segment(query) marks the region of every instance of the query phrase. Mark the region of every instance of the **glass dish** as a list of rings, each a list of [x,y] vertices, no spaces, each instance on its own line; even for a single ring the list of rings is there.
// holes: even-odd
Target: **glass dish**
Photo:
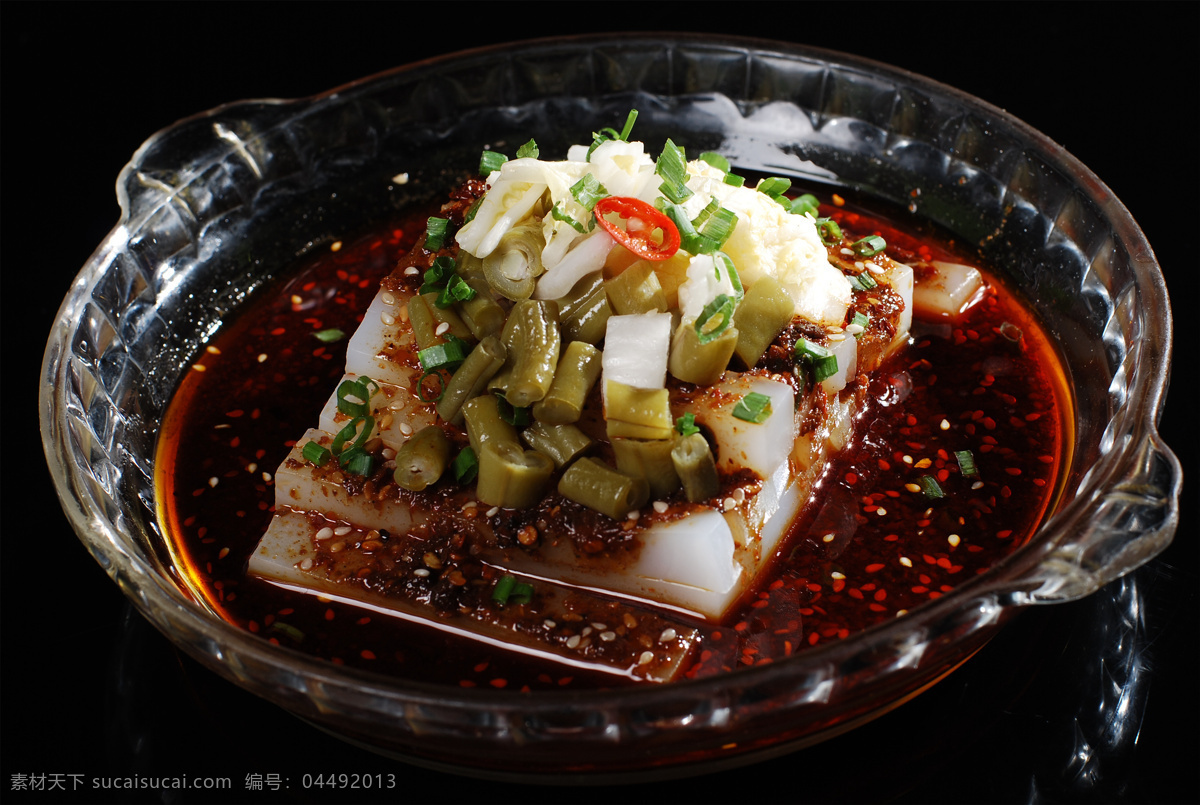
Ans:
[[[1145,562],[1170,543],[1178,516],[1181,467],[1155,431],[1169,372],[1172,327],[1165,285],[1149,245],[1128,212],[1096,176],[1044,135],[982,101],[924,78],[860,58],[764,41],[696,36],[605,36],[514,44],[452,55],[390,71],[305,100],[231,103],[154,134],[138,151],[117,181],[122,219],[83,268],[64,302],[46,350],[40,386],[40,421],[44,448],[64,509],[84,544],[142,613],[179,646],[221,675],[345,740],[416,763],[498,778],[581,781],[602,773],[608,781],[689,774],[742,764],[828,738],[891,709],[933,684],[971,656],[1021,607],[1077,599]],[[154,461],[158,424],[178,382],[224,319],[304,251],[438,197],[475,165],[481,145],[519,144],[535,132],[544,154],[563,153],[581,134],[621,122],[631,107],[640,110],[636,133],[653,153],[669,135],[690,150],[719,150],[743,171],[760,170],[908,206],[974,247],[1033,303],[1065,360],[1073,391],[1075,443],[1060,501],[1029,544],[977,578],[896,621],[771,664],[701,680],[625,690],[526,694],[422,685],[339,667],[265,642],[216,618],[188,593],[173,567],[156,519]]]

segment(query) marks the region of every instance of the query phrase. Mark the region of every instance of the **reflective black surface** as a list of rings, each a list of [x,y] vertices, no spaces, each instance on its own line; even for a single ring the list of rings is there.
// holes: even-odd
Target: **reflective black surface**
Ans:
[[[1197,525],[1191,480],[1197,447],[1187,408],[1194,337],[1187,311],[1196,295],[1196,198],[1197,6],[1096,7],[1031,5],[974,7],[970,20],[953,19],[959,7],[822,6],[808,24],[773,25],[784,5],[755,9],[734,23],[732,6],[700,26],[638,6],[568,11],[555,27],[496,24],[474,32],[419,28],[404,6],[190,6],[168,12],[157,7],[5,6],[2,30],[4,68],[3,237],[7,413],[3,545],[0,795],[6,802],[470,802],[549,801],[1078,802],[1191,802],[1200,800]],[[621,28],[717,30],[782,38],[863,54],[940,79],[1005,108],[1062,143],[1107,182],[1142,224],[1162,263],[1177,315],[1176,372],[1163,423],[1164,438],[1182,458],[1187,482],[1177,540],[1162,557],[1084,601],[1027,611],[950,678],[884,718],[824,744],[735,772],[633,787],[535,790],[436,773],[385,760],[344,744],[226,682],[184,657],[136,614],[75,538],[60,513],[36,442],[34,384],[45,334],[70,280],[118,217],[112,188],[119,169],[147,135],[185,115],[243,97],[306,95],[408,61],[464,47],[538,35]],[[105,778],[175,777],[229,777],[227,791],[95,788]],[[304,775],[370,775],[371,789],[303,787]]]

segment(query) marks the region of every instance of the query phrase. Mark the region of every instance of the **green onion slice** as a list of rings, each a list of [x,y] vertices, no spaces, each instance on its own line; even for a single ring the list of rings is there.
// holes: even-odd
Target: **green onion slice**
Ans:
[[[917,480],[922,492],[927,498],[936,499],[945,497],[945,493],[935,477],[928,475],[924,475]]]
[[[682,436],[686,437],[700,432],[700,428],[695,425],[695,417],[694,413],[689,412],[676,419],[675,426],[676,431]]]
[[[730,172],[731,166],[727,158],[718,153],[709,151],[699,154],[698,159],[726,173]]]
[[[878,283],[874,279],[869,272],[865,270],[856,275],[849,276],[848,278],[854,290],[866,291],[876,287]]]
[[[790,210],[793,214],[805,215],[810,214],[815,217],[819,209],[819,201],[813,194],[804,194],[791,201]]]
[[[885,239],[877,235],[872,235],[860,239],[851,245],[852,250],[859,256],[868,258],[873,257],[885,251],[887,245]]]
[[[735,291],[735,306],[741,302],[745,294],[743,286],[739,274],[733,261],[728,255],[721,251],[717,251],[713,253],[714,262],[719,262],[726,272]]]
[[[725,184],[735,187],[742,187],[745,183],[745,178],[739,175],[727,173],[723,180]]]
[[[802,338],[795,343],[795,354],[802,364],[811,365],[816,382],[820,382],[835,374],[838,370],[837,357],[827,349]]]
[[[435,302],[436,306],[440,308],[447,308],[458,302],[471,301],[476,295],[476,291],[457,274],[452,274]]]
[[[631,132],[638,115],[637,109],[631,109],[628,115],[622,131],[618,133],[615,129],[608,127],[603,128],[597,132],[593,132],[593,141],[587,153],[587,160],[589,161],[592,154],[597,147],[605,142],[615,140],[624,141],[628,142],[628,138]]]
[[[444,343],[430,346],[418,352],[418,359],[423,369],[427,372],[438,369],[445,369],[452,370],[464,361],[469,351],[466,342],[452,335],[448,335]]]
[[[687,187],[686,158],[684,149],[676,145],[669,138],[655,165],[655,173],[665,179],[659,188],[665,197],[675,204],[680,204],[694,193]]]
[[[366,376],[361,376],[356,380],[345,380],[339,386],[336,393],[337,405],[337,410],[341,413],[354,417],[368,414],[370,410],[369,402],[371,397],[380,390],[379,384]],[[360,402],[354,402],[348,398],[355,397]]]
[[[303,458],[318,467],[323,466],[330,458],[332,454],[330,450],[311,440],[305,444],[302,450]]]
[[[297,642],[302,642],[305,636],[303,631],[289,624],[279,621],[274,621],[270,627],[273,631],[282,632]]]
[[[339,458],[339,462],[348,473],[366,477],[372,474],[374,467],[374,457],[363,450],[358,448],[354,448],[344,451]]]
[[[695,327],[698,339],[701,344],[707,343],[720,336],[731,325],[735,304],[734,299],[725,294],[718,294],[702,311],[695,321]]]
[[[779,200],[780,197],[790,189],[792,183],[789,179],[781,177],[770,177],[761,180],[758,184],[755,189],[774,199]]]
[[[451,464],[451,468],[458,483],[464,485],[471,483],[478,475],[478,459],[473,449],[468,445],[454,459]]]
[[[441,370],[435,368],[431,368],[426,370],[418,382],[417,390],[419,398],[424,402],[439,402],[442,398],[445,392],[446,380]],[[426,380],[432,377],[435,379],[437,384],[435,393],[427,388]]]
[[[766,395],[756,392],[751,392],[743,397],[736,405],[733,411],[733,416],[748,422],[759,424],[769,418],[772,412],[770,398]]]
[[[823,242],[827,245],[834,245],[842,241],[843,235],[839,225],[830,218],[818,218],[816,222],[819,234]]]
[[[507,401],[504,395],[497,393],[497,401],[498,413],[502,420],[517,428],[522,428],[530,425],[532,421],[531,410],[529,407],[516,407]]]
[[[563,202],[559,201],[551,210],[551,214],[555,220],[564,222],[568,224],[578,232],[582,234],[588,231],[586,227],[563,209]],[[594,218],[589,218],[589,222],[594,226]]]
[[[430,217],[427,221],[426,237],[424,249],[433,252],[442,249],[447,231],[449,220],[444,218]]]
[[[599,181],[592,174],[587,173],[577,182],[571,186],[570,191],[577,202],[587,210],[591,212],[597,201],[606,196],[610,195]]]
[[[336,328],[329,328],[317,332],[313,334],[315,338],[324,343],[333,343],[342,340],[345,336],[344,331]]]
[[[538,158],[540,154],[539,149],[534,139],[531,139],[523,145],[519,147],[516,153],[516,158]]]
[[[969,450],[963,450],[961,451],[955,451],[955,456],[961,472],[964,477],[979,477],[978,468],[973,457],[973,453]]]
[[[498,170],[509,160],[504,154],[494,151],[486,150],[482,153],[479,165],[479,174],[485,177]]]
[[[331,446],[331,452],[341,460],[344,452],[355,450],[362,451],[370,437],[375,427],[375,418],[369,415],[363,415],[354,418],[336,434]],[[346,442],[351,439],[355,439],[350,447],[343,449]],[[359,425],[363,426],[359,433]]]

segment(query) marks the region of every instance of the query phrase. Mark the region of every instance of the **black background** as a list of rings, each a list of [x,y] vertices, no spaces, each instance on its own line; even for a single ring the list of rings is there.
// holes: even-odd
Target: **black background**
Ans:
[[[739,771],[631,787],[539,788],[487,782],[410,767],[349,747],[221,680],[177,652],[135,613],[74,536],[59,510],[36,436],[35,389],[44,341],[71,280],[119,217],[113,186],[118,172],[145,137],[181,118],[225,102],[254,97],[300,97],[407,62],[468,47],[525,38],[607,30],[707,31],[781,39],[866,55],[949,83],[1005,109],[1057,140],[1098,174],[1134,214],[1155,249],[1172,295],[1177,330],[1174,390],[1161,423],[1165,438],[1193,472],[1197,447],[1181,393],[1194,391],[1190,307],[1196,294],[1198,208],[1197,125],[1200,23],[1197,4],[647,4],[643,3],[469,4],[6,4],[2,8],[4,366],[5,438],[3,533],[2,727],[0,795],[7,801],[478,802],[549,801],[1156,802],[1200,800],[1195,491],[1187,491],[1177,538],[1168,552],[1135,575],[1146,628],[1137,635],[1137,678],[1128,683],[1131,738],[1081,764],[1076,729],[1093,717],[1104,682],[1093,657],[1114,647],[1091,641],[1095,625],[1123,601],[1129,588],[1113,587],[1086,601],[1028,611],[963,668],[920,698],[868,726],[819,746]],[[90,777],[173,774],[230,776],[234,793],[221,797],[200,792],[14,792],[14,774],[74,774]],[[402,787],[384,794],[297,788],[303,772],[395,773]],[[293,789],[276,793],[243,789],[247,773],[290,775]]]

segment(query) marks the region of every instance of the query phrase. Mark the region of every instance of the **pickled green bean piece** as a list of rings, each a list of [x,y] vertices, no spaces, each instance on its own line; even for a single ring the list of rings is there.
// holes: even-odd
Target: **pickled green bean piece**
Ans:
[[[462,419],[462,407],[467,401],[483,392],[486,385],[504,364],[507,352],[500,340],[494,336],[488,336],[480,341],[453,375],[437,405],[438,415],[445,421],[461,425]]]
[[[544,398],[552,383],[559,359],[561,344],[557,307],[553,302],[525,300],[517,303],[510,313],[509,320],[513,325],[511,331],[507,323],[502,337],[512,359],[511,376],[508,380],[505,397],[515,407],[527,407]]]
[[[533,417],[539,421],[549,424],[564,424],[579,421],[585,402],[600,374],[601,368],[601,351],[590,344],[580,341],[570,341],[562,351],[562,355],[558,363],[552,383],[545,397],[533,405]]]
[[[469,440],[477,456],[482,455],[482,446],[490,441],[510,442],[515,444],[519,441],[516,429],[502,418],[499,411],[499,402],[495,396],[488,394],[472,398],[463,405],[462,412]]]
[[[476,341],[475,337],[453,307],[439,307],[436,303],[439,294],[420,294],[422,298],[426,300],[428,310],[433,320],[434,332],[436,336],[451,335],[472,343]]]
[[[421,294],[413,296],[408,305],[408,315],[418,349],[424,349],[437,344],[444,343],[446,334],[453,335],[466,341],[475,342],[475,337],[453,308],[440,308],[435,305],[437,294]]]
[[[513,301],[528,299],[534,291],[537,277],[545,271],[540,258],[545,245],[541,222],[532,217],[515,226],[504,235],[495,249],[483,259],[482,265],[485,278],[495,292]]]
[[[564,320],[583,308],[592,298],[595,293],[603,289],[605,282],[602,271],[597,270],[580,278],[568,293],[556,300],[560,315],[560,320]]]
[[[665,294],[662,286],[650,263],[641,260],[604,284],[612,308],[618,315],[635,314],[651,312],[665,312],[668,308]]]
[[[654,428],[664,429],[669,433],[673,426],[669,403],[669,393],[665,388],[655,389],[638,388],[615,380],[607,380],[605,388],[605,418],[610,421],[615,420],[631,424]]]
[[[644,479],[630,477],[593,458],[585,457],[576,461],[563,475],[558,484],[558,492],[566,498],[606,515],[615,520],[625,520],[631,512],[640,510],[649,500],[649,486]]]
[[[554,469],[554,463],[550,458],[534,450],[523,450],[518,443],[492,439],[485,442],[479,457],[476,496],[483,504],[505,508],[528,508],[541,501]]]
[[[464,322],[475,336],[481,339],[486,336],[498,333],[505,323],[506,313],[503,307],[496,301],[491,287],[484,276],[482,268],[482,260],[462,250],[459,258],[458,273],[463,279],[476,293],[473,299],[458,303],[457,310]]]
[[[795,303],[785,288],[772,277],[763,275],[748,290],[734,314],[734,325],[739,333],[735,352],[747,368],[753,368],[763,356],[772,342],[792,320],[795,314]]]
[[[651,494],[656,498],[664,498],[680,487],[680,481],[671,455],[675,440],[669,439],[645,440],[622,438],[614,438],[611,442],[615,456],[617,468],[622,472],[633,477],[640,477],[647,481]]]
[[[693,321],[680,323],[672,339],[668,364],[668,371],[679,380],[698,385],[712,385],[720,380],[738,343],[738,330],[731,326],[714,339],[701,343]]]
[[[410,491],[421,491],[437,481],[445,470],[450,459],[451,445],[447,436],[439,426],[430,425],[417,432],[402,445],[395,455],[396,468],[393,475],[396,483],[403,488]]]
[[[593,442],[582,430],[573,424],[562,424],[552,425],[541,422],[536,422],[521,432],[521,438],[532,448],[552,459],[557,469],[561,469],[592,446]]]
[[[671,457],[689,502],[701,502],[717,495],[720,491],[720,484],[715,465],[715,461],[708,443],[701,434],[697,433],[676,440]]]
[[[573,310],[570,314],[562,317],[562,331],[565,338],[589,343],[594,345],[599,343],[605,336],[608,321],[613,312],[606,293],[601,286],[583,304]]]

